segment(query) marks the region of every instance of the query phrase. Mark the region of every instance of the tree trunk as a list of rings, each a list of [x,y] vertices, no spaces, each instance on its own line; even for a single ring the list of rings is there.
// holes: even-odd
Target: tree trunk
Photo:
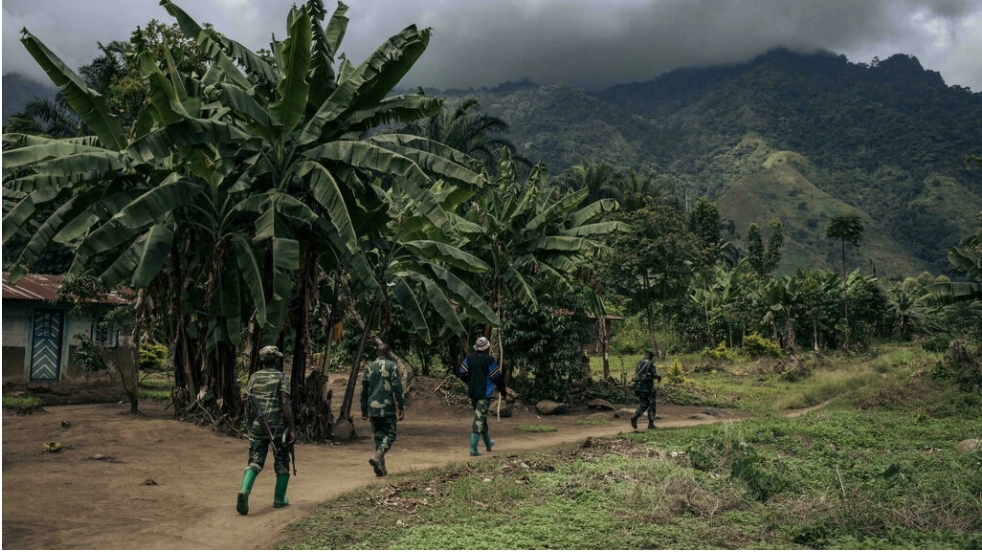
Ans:
[[[369,314],[365,324],[356,355],[350,373],[338,418],[340,420],[346,420],[350,423],[352,419],[350,412],[353,401],[355,387],[366,342],[371,332],[371,327],[380,304],[380,300],[375,300],[371,305]]]

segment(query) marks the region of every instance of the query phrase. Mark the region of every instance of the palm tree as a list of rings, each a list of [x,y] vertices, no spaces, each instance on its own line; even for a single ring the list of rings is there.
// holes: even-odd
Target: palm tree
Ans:
[[[826,234],[827,238],[840,240],[841,248],[843,293],[845,328],[845,344],[848,345],[850,332],[848,306],[847,287],[846,289],[847,279],[844,244],[848,240],[853,247],[858,247],[865,229],[861,218],[857,215],[844,215],[830,218]]]
[[[605,163],[596,164],[589,161],[584,162],[569,168],[557,177],[560,186],[565,190],[588,190],[584,201],[591,203],[603,199],[609,199],[620,200],[623,195],[621,188],[623,177],[613,166]]]
[[[506,149],[513,160],[525,170],[531,169],[532,163],[517,153],[517,147],[507,138],[510,128],[507,122],[496,116],[477,112],[480,108],[479,102],[474,98],[467,98],[451,109],[444,108],[438,113],[425,119],[409,123],[402,128],[401,132],[427,138],[446,145],[475,159],[492,173],[496,170],[499,152]]]

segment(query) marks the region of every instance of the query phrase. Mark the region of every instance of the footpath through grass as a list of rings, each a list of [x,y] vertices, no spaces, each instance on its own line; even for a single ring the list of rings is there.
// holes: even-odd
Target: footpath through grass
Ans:
[[[982,452],[963,454],[954,449],[959,440],[982,437],[982,398],[930,380],[915,356],[898,362],[896,351],[829,370],[851,372],[853,377],[814,375],[781,391],[782,397],[802,390],[831,385],[843,392],[826,408],[795,418],[765,415],[745,422],[653,431],[598,439],[551,451],[477,460],[407,476],[396,477],[346,494],[317,508],[313,514],[292,524],[281,547],[332,549],[756,549],[977,549],[982,547]],[[731,377],[749,384],[736,385],[717,372],[701,384],[731,393],[752,389],[759,378]],[[849,381],[846,389],[827,381]],[[756,402],[756,411],[770,410]]]

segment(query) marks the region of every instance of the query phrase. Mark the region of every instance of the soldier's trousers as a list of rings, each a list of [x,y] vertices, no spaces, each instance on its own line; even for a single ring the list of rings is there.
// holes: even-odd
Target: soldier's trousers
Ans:
[[[648,413],[648,420],[652,422],[655,420],[656,414],[656,391],[643,391],[638,394],[640,404],[634,415],[634,418],[639,418],[644,415],[646,410]]]
[[[480,399],[476,400],[472,399],[472,403],[474,410],[474,417],[472,425],[472,433],[485,434],[488,430],[487,421],[491,400],[489,399]]]
[[[247,467],[252,469],[258,474],[263,469],[271,443],[269,437],[257,437],[250,434],[249,455],[249,459]],[[279,442],[273,447],[274,453],[274,470],[277,475],[289,474],[290,458],[288,447]],[[278,436],[283,435],[281,430],[274,434]]]
[[[384,453],[389,450],[396,439],[397,435],[397,418],[394,414],[390,416],[370,417],[369,419],[374,438],[376,450],[380,450]]]

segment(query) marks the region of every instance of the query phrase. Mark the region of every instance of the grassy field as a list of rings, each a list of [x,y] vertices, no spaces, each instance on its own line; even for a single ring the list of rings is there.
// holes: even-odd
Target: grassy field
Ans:
[[[739,423],[662,430],[601,439],[536,454],[489,458],[389,480],[344,495],[291,525],[283,548],[414,549],[719,549],[898,549],[977,549],[982,547],[982,452],[959,454],[954,447],[962,439],[982,437],[982,397],[963,393],[929,378],[935,358],[916,349],[890,348],[863,357],[832,359],[814,363],[811,376],[795,383],[784,382],[751,363],[734,363],[711,370],[686,373],[684,381],[661,386],[680,386],[755,414],[757,418]],[[824,403],[822,408],[795,418],[782,415],[783,410]]]

